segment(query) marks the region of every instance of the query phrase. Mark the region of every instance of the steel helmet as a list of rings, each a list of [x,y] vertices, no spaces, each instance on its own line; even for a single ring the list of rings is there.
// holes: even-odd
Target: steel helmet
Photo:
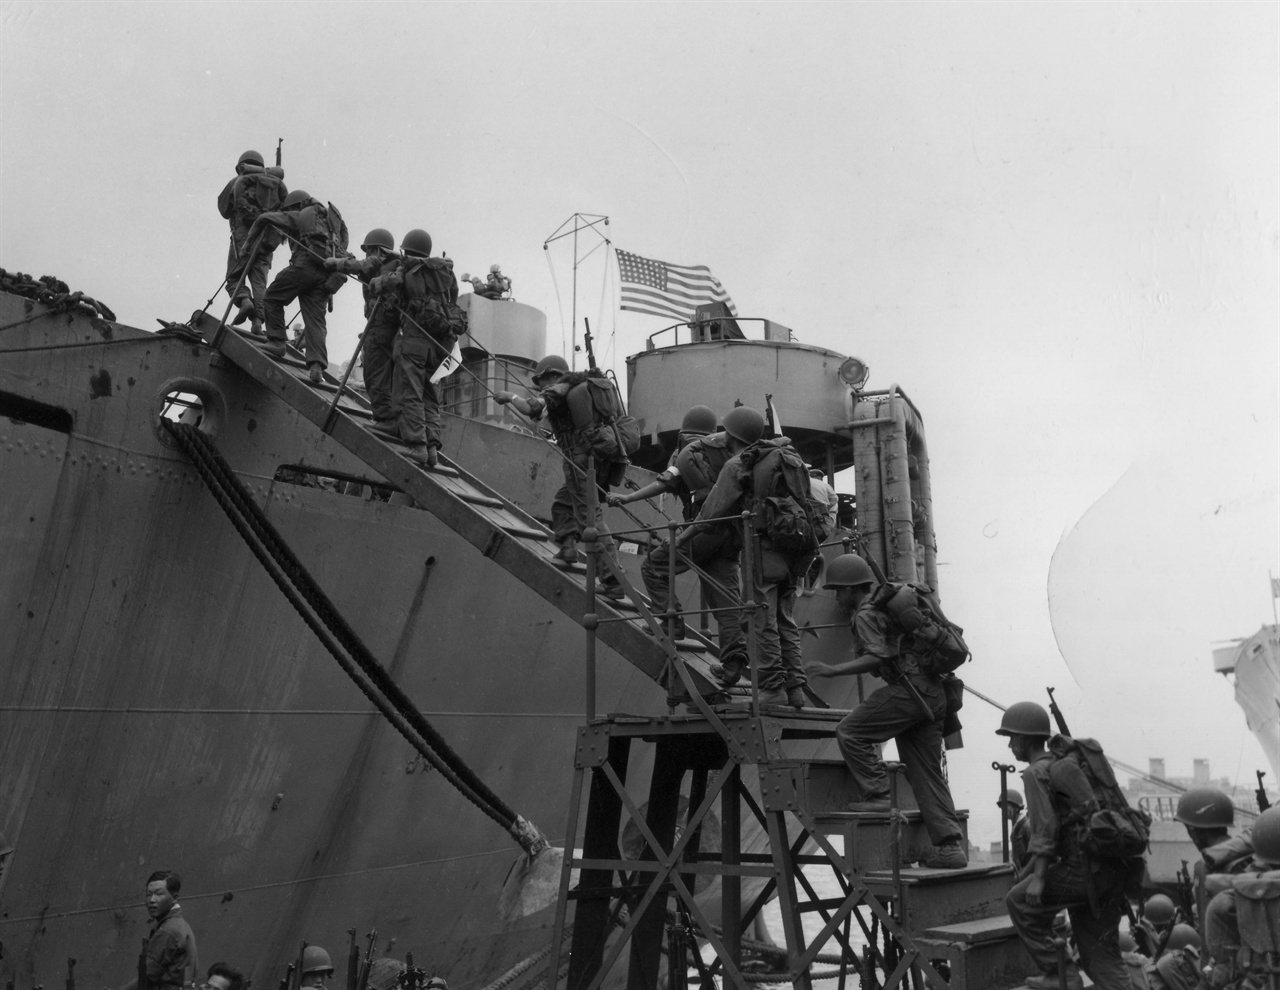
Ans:
[[[1132,952],[1136,951],[1137,947],[1136,941],[1130,933],[1126,931],[1122,931],[1118,933],[1118,944],[1121,952]]]
[[[828,564],[823,584],[823,588],[846,587],[854,587],[865,584],[872,584],[876,582],[875,575],[865,560],[858,555],[850,553],[836,557]]]
[[[1155,893],[1144,904],[1143,917],[1157,927],[1161,927],[1172,922],[1176,910],[1173,902],[1167,895],[1160,893]]]
[[[383,228],[373,228],[366,236],[360,246],[366,250],[372,247],[382,248],[389,252],[394,251],[395,247],[394,237],[389,231]]]
[[[495,263],[490,266],[489,271],[490,273],[495,275],[500,274],[500,265]]]
[[[424,229],[414,229],[405,234],[400,247],[404,253],[412,256],[426,258],[430,256],[432,248],[432,238]]]
[[[1196,929],[1188,924],[1180,923],[1173,926],[1165,947],[1167,951],[1172,951],[1190,946],[1200,949],[1201,945],[1201,938]]]
[[[704,405],[695,405],[686,411],[680,428],[681,432],[705,435],[715,432],[718,418],[716,413],[710,408]]]
[[[308,945],[303,949],[301,975],[305,976],[315,973],[333,973],[334,969],[330,956],[322,947],[315,945]]]
[[[738,406],[731,410],[724,416],[723,423],[724,430],[731,436],[748,445],[753,444],[759,440],[763,434],[765,423],[763,415],[757,410],[744,406]]]
[[[265,164],[263,156],[257,150],[246,150],[239,158],[237,164],[251,163],[261,166]]]
[[[567,361],[561,355],[548,355],[537,363],[532,379],[535,384],[552,374],[561,375],[568,373],[569,369]]]
[[[1200,828],[1228,827],[1234,823],[1234,808],[1231,800],[1225,793],[1214,788],[1192,788],[1181,795],[1178,802],[1175,819],[1185,825]]]
[[[1039,704],[1027,701],[1015,703],[1005,711],[1000,727],[996,730],[996,734],[1007,736],[1016,734],[1036,737],[1047,738],[1052,735],[1048,712]]]
[[[1011,805],[1021,808],[1025,807],[1025,802],[1021,793],[1015,789],[1007,789],[1001,799],[997,802],[998,806]]]
[[[281,205],[282,208],[290,208],[290,207],[304,204],[312,198],[306,191],[299,189],[295,189],[287,194]]]
[[[430,978],[426,984],[427,990],[448,990],[448,983],[444,978],[437,976]]]
[[[1254,848],[1254,856],[1255,860],[1280,869],[1280,804],[1269,808],[1260,814],[1252,829],[1251,835]]]

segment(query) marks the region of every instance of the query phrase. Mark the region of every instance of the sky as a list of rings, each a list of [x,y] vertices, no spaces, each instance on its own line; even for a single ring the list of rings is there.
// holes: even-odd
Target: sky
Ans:
[[[791,326],[800,340],[864,358],[877,388],[897,382],[924,412],[931,462],[943,599],[976,653],[964,678],[1006,705],[1055,686],[1072,728],[1132,765],[1163,756],[1170,776],[1190,776],[1192,758],[1209,757],[1214,775],[1245,779],[1267,764],[1210,658],[1213,647],[1273,620],[1267,573],[1280,574],[1277,67],[1278,6],[1261,3],[564,4],[58,3],[0,4],[0,266],[61,279],[110,305],[122,321],[146,329],[201,309],[220,287],[228,232],[214,202],[246,147],[270,154],[281,137],[287,183],[339,205],[356,239],[371,227],[425,227],[462,273],[501,263],[519,299],[548,311],[550,342],[564,340],[575,284],[568,242],[542,244],[574,212],[607,214],[612,244],[655,259],[710,266],[742,313]],[[616,278],[601,247],[580,262],[576,301],[617,366],[669,320],[616,311]],[[950,761],[959,804],[986,805],[1000,713],[971,698],[963,714],[968,745]],[[356,291],[338,294],[329,337],[333,360],[346,360],[362,324]]]

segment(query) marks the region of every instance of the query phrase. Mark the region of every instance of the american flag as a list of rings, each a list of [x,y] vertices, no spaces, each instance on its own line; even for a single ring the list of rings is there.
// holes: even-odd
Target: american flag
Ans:
[[[721,284],[706,266],[675,265],[647,258],[615,248],[619,267],[621,287],[620,309],[685,320],[693,319],[697,305],[713,302],[724,302],[730,313],[736,316],[736,308]]]

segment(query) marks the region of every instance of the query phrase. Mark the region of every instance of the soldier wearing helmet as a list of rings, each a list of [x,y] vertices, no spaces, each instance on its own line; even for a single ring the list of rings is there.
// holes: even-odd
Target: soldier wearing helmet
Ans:
[[[844,554],[829,562],[823,587],[835,590],[837,604],[850,614],[854,642],[851,660],[828,666],[814,665],[809,668],[814,678],[869,673],[888,681],[854,709],[837,727],[836,737],[841,753],[863,797],[849,806],[853,811],[880,812],[889,810],[889,783],[878,749],[883,743],[893,738],[936,852],[926,864],[935,868],[962,868],[968,864],[962,830],[942,767],[942,726],[947,703],[941,680],[927,669],[908,637],[900,635],[891,617],[871,602],[877,580],[869,564],[857,554]]]
[[[267,231],[250,259],[250,231],[254,221],[263,213],[278,210],[288,192],[283,180],[283,169],[265,167],[262,155],[250,149],[241,155],[235,169],[236,173],[218,196],[218,208],[221,216],[229,221],[231,231],[227,266],[226,285],[228,293],[234,293],[232,300],[239,310],[232,324],[240,325],[252,316],[251,331],[260,335],[265,317],[264,298],[274,250],[281,242],[281,236],[273,230]]]
[[[1029,824],[1022,795],[1017,789],[1007,789],[997,803],[1003,816],[1009,823],[1011,860],[1019,874],[1029,865],[1030,859],[1029,849],[1030,835]]]
[[[1184,825],[1189,836],[1202,856],[1202,862],[1197,865],[1197,879],[1214,874],[1235,874],[1247,868],[1255,850],[1248,831],[1232,837],[1229,830],[1234,823],[1235,810],[1232,800],[1223,792],[1214,788],[1192,788],[1180,796],[1174,818]]]
[[[368,233],[360,245],[365,257],[359,260],[340,256],[327,258],[324,263],[327,271],[353,275],[361,282],[364,299],[364,314],[367,321],[361,352],[362,368],[365,387],[371,401],[374,429],[398,437],[397,411],[393,401],[394,342],[399,331],[400,318],[394,303],[394,284],[391,280],[403,261],[396,251],[393,234],[383,228],[375,228]]]
[[[740,543],[730,523],[719,523],[702,528],[675,560],[674,575],[684,574],[692,565],[698,570],[703,606],[713,611],[717,623],[720,664],[712,670],[726,686],[737,682],[748,662],[741,612],[741,583],[739,565]],[[699,404],[686,411],[677,438],[678,447],[665,470],[650,484],[630,494],[611,493],[607,500],[612,507],[670,492],[676,494],[682,502],[685,521],[695,519],[721,470],[732,455],[727,434],[714,432],[719,418],[711,408]],[[640,571],[655,615],[672,608],[678,613],[683,608],[678,600],[671,606],[671,560],[668,542],[660,541],[645,557]],[[676,640],[684,636],[684,618],[677,614],[673,621],[662,618],[663,631]]]
[[[553,498],[551,515],[554,538],[559,547],[558,560],[566,566],[578,561],[578,544],[587,528],[597,528],[603,550],[618,567],[614,545],[603,525],[602,502],[596,495],[607,493],[612,483],[620,479],[618,463],[592,456],[592,438],[600,421],[587,374],[571,372],[565,359],[559,355],[549,355],[537,362],[532,381],[538,393],[526,399],[504,390],[495,394],[495,400],[502,405],[510,404],[534,422],[546,417],[563,456],[564,483]],[[601,594],[616,601],[625,595],[611,568],[605,568],[601,578]],[[593,373],[593,380],[600,382],[603,378]]]
[[[317,945],[307,945],[303,950],[301,961],[299,988],[317,988],[317,990],[325,990],[334,973],[334,969],[329,952]]]
[[[374,290],[385,294],[399,328],[393,344],[392,402],[397,412],[396,432],[409,446],[403,455],[424,467],[434,468],[438,463],[438,451],[442,443],[441,430],[440,387],[432,378],[451,354],[459,336],[448,314],[456,311],[458,284],[450,260],[431,256],[433,244],[430,234],[421,228],[408,231],[401,242],[402,261],[395,271],[377,276],[373,283]]]
[[[1184,922],[1172,926],[1163,950],[1155,960],[1146,964],[1144,971],[1148,990],[1197,990],[1204,986],[1200,960],[1201,938],[1194,928]]]
[[[1210,898],[1204,911],[1203,926],[1205,952],[1214,969],[1215,987],[1224,985],[1222,980],[1233,974],[1240,954],[1241,938],[1238,903],[1241,886],[1251,890],[1256,897],[1267,885],[1272,887],[1271,901],[1280,885],[1280,805],[1273,805],[1259,815],[1251,830],[1252,856],[1244,868],[1231,875],[1211,875],[1206,877],[1205,892]]]
[[[325,259],[331,256],[331,236],[325,208],[304,190],[294,190],[283,199],[278,210],[261,214],[250,228],[250,238],[273,229],[287,237],[293,247],[289,265],[278,274],[266,291],[265,308],[267,351],[278,357],[284,356],[286,349],[285,307],[296,299],[300,306],[304,326],[305,352],[310,380],[319,384],[328,365],[326,307],[331,294],[327,284],[330,274],[325,267]]]
[[[1076,761],[1056,758],[1045,747],[1052,733],[1048,711],[1034,702],[1019,702],[1006,709],[996,734],[1007,736],[1014,759],[1028,764],[1022,774],[1030,831],[1031,872],[1012,887],[1005,900],[1011,922],[1042,975],[1026,978],[1025,986],[1042,990],[1060,987],[1053,933],[1054,918],[1066,908],[1080,955],[1080,964],[1097,986],[1109,990],[1127,990],[1130,986],[1129,972],[1120,954],[1117,934],[1124,903],[1122,876],[1113,876],[1104,863],[1090,863],[1083,854],[1077,830],[1067,825],[1096,807],[1092,786]],[[1069,964],[1065,976],[1066,988],[1083,988],[1079,967]]]
[[[797,575],[806,569],[813,555],[781,550],[762,531],[759,559],[753,563],[754,599],[764,604],[757,630],[758,642],[760,702],[765,704],[801,707],[807,704],[806,689],[808,679],[802,663],[798,629],[793,616]],[[789,457],[803,476],[802,463],[786,437],[764,440],[765,418],[758,410],[738,405],[723,416],[723,427],[730,458],[723,464],[695,519],[696,524],[683,530],[677,540],[677,550],[688,554],[695,542],[723,524],[711,522],[698,524],[697,520],[713,520],[755,509],[757,501],[774,492],[755,492],[760,462],[778,464],[779,473],[764,484],[785,478],[784,467]],[[745,663],[730,657],[714,671],[726,686],[738,681]],[[727,529],[735,549],[741,546],[740,525],[729,523]],[[808,486],[798,495],[808,505]]]

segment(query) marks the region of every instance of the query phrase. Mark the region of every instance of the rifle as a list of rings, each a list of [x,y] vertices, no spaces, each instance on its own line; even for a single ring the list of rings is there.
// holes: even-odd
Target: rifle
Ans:
[[[1265,812],[1270,808],[1271,803],[1268,797],[1263,783],[1264,771],[1259,770],[1255,771],[1258,783],[1258,786],[1255,791],[1255,796],[1259,812]]]
[[[278,142],[275,157],[275,163],[276,167],[282,167],[282,146],[283,138],[278,138]]]
[[[1062,735],[1067,736],[1071,735],[1064,717],[1054,698],[1055,687],[1046,687],[1049,697],[1049,709],[1054,718],[1059,731]]]
[[[296,963],[295,980],[291,985],[294,990],[300,990],[303,980],[303,975],[305,951],[308,945],[307,940],[301,940]]]
[[[360,954],[356,939],[357,928],[348,928],[349,940],[349,950],[347,962],[346,990],[356,990],[358,979]]]
[[[77,960],[68,956],[67,963],[67,967],[66,990],[76,990],[76,985],[75,981],[74,970]]]
[[[137,966],[137,990],[148,990],[149,984],[147,966],[147,950],[149,939],[143,938],[141,944],[141,949]]]
[[[589,325],[589,320],[584,317],[584,346],[588,360],[588,373],[596,375],[600,373],[593,350],[593,339]]]
[[[1193,886],[1188,868],[1188,861],[1182,860],[1180,869],[1175,873],[1179,905],[1188,923],[1193,923],[1195,918]]]
[[[288,966],[285,974],[281,979],[278,985],[278,990],[288,990],[290,988],[295,967],[294,963],[290,962]]]

